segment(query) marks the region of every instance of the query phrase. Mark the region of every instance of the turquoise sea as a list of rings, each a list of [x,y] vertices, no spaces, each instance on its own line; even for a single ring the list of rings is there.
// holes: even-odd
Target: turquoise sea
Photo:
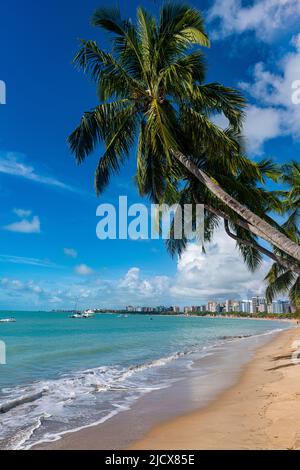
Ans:
[[[182,380],[195,370],[190,366],[197,362],[197,374],[205,372],[200,360],[210,354],[213,359],[215,349],[230,344],[247,340],[288,327],[286,323],[271,321],[197,318],[131,315],[127,318],[116,315],[102,314],[90,319],[70,319],[67,313],[19,312],[13,314],[17,323],[0,323],[0,340],[6,343],[7,365],[0,365],[0,408],[9,404],[10,410],[0,413],[0,448],[13,449],[27,448],[35,442],[57,439],[62,433],[98,422],[104,422],[124,409],[128,410],[137,399],[152,391],[171,386],[174,381]],[[8,315],[0,311],[0,319]],[[217,357],[213,367],[218,367]]]

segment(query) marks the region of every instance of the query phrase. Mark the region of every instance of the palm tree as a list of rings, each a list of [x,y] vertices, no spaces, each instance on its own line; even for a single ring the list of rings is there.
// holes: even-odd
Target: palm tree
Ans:
[[[181,4],[167,3],[162,6],[158,21],[142,8],[138,8],[136,24],[122,19],[118,9],[100,8],[93,15],[93,25],[98,26],[112,34],[112,53],[105,52],[92,41],[82,41],[82,46],[75,59],[76,65],[95,80],[100,104],[84,114],[79,125],[69,137],[70,150],[75,154],[77,162],[81,163],[95,148],[99,142],[105,143],[105,150],[98,163],[95,176],[96,193],[101,193],[110,180],[111,175],[119,170],[137,140],[137,182],[141,194],[149,196],[154,202],[161,202],[166,192],[172,191],[181,180],[184,172],[192,175],[222,203],[248,224],[248,230],[289,255],[297,264],[300,260],[300,246],[286,235],[283,228],[279,227],[264,214],[259,215],[251,211],[247,203],[241,204],[235,197],[224,190],[219,180],[203,170],[204,163],[209,161],[211,167],[225,166],[232,178],[239,172],[255,174],[260,178],[258,166],[242,155],[239,137],[242,125],[245,101],[237,91],[217,83],[204,84],[205,65],[201,47],[209,47],[209,40],[205,32],[201,14],[193,8]],[[228,129],[222,130],[210,119],[217,113],[223,113],[229,121]]]
[[[285,198],[283,202],[285,207],[289,214],[288,220],[284,223],[284,229],[288,232],[290,237],[299,243],[300,239],[299,223],[300,213],[300,164],[296,162],[292,162],[283,166],[282,182],[288,186],[288,190],[280,193]],[[286,266],[284,266],[277,261],[272,266],[266,278],[268,285],[266,293],[268,301],[272,301],[278,294],[288,294],[291,302],[296,308],[300,309],[300,273]]]
[[[293,161],[283,166],[281,178],[283,183],[289,187],[287,193],[282,193],[285,197],[283,203],[286,210],[289,214],[288,220],[284,223],[284,229],[288,232],[290,237],[297,241],[300,237],[299,225],[300,221],[300,164],[294,161]]]
[[[290,270],[285,269],[281,266],[276,263],[274,263],[270,270],[265,279],[268,284],[266,291],[266,296],[268,301],[271,302],[274,298],[280,294],[288,294],[290,300],[292,305],[296,307],[296,309],[300,309],[300,276]]]
[[[260,265],[263,259],[262,255],[267,256],[282,268],[300,274],[300,267],[293,259],[276,249],[270,250],[259,242],[259,234],[249,230],[248,223],[242,219],[233,211],[225,205],[208,190],[200,185],[197,179],[188,177],[184,186],[178,193],[176,199],[180,206],[178,210],[185,204],[203,204],[205,209],[204,230],[204,241],[210,241],[216,228],[223,222],[226,234],[237,242],[237,246],[250,270],[255,271]],[[218,174],[219,180],[225,190],[258,214],[262,216],[270,211],[282,214],[284,208],[288,206],[287,202],[282,200],[282,191],[267,191],[260,185],[255,175],[241,172],[233,178],[224,167],[220,172],[220,168],[215,169],[205,166],[205,172],[213,175]],[[282,173],[282,168],[276,165],[271,160],[263,160],[257,163],[260,176],[264,181],[270,177],[276,181]],[[166,242],[168,250],[173,257],[175,253],[180,256],[185,249],[188,242],[187,238],[190,234],[185,233],[185,236],[180,239],[174,238],[174,221],[170,233],[170,238]],[[291,238],[292,236],[290,217],[286,223],[285,229],[289,231]],[[190,225],[194,232],[196,227],[195,213]],[[170,204],[174,202],[171,194],[171,199],[166,201]],[[175,215],[174,220],[179,220]],[[295,211],[292,210],[292,217]],[[270,218],[270,223],[274,222]]]

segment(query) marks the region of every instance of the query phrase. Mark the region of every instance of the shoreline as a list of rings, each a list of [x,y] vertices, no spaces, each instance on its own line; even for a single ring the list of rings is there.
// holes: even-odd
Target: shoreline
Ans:
[[[142,438],[129,447],[130,450],[164,449],[169,450],[277,450],[300,450],[300,364],[293,364],[290,357],[293,352],[292,343],[300,339],[300,331],[297,327],[282,332],[270,342],[258,349],[253,360],[244,368],[237,383],[222,393],[220,397],[205,408],[182,416],[166,422],[154,428]]]
[[[190,387],[191,396],[185,394],[184,388],[172,390],[168,389],[167,397],[160,393],[154,392],[138,402],[133,409],[123,411],[113,418],[101,424],[92,425],[87,428],[64,434],[60,440],[49,442],[40,442],[31,448],[40,450],[95,449],[193,449],[202,448],[219,449],[217,445],[212,443],[217,442],[216,438],[220,432],[209,427],[209,432],[212,442],[200,439],[195,441],[193,435],[201,436],[202,415],[216,409],[218,414],[212,417],[211,421],[219,422],[224,410],[228,405],[227,394],[234,393],[235,388],[239,386],[253,367],[261,382],[263,378],[257,369],[263,367],[261,354],[269,354],[271,358],[277,355],[277,343],[281,346],[287,336],[289,344],[294,336],[300,337],[300,330],[292,328],[279,333],[266,344],[253,346],[248,352],[248,359],[241,364],[232,366],[231,375],[231,380],[204,402],[194,400],[194,406],[187,407],[183,405],[188,400],[193,402],[193,396],[199,395],[199,390],[203,385],[203,380],[199,380]],[[246,392],[244,384],[234,397],[240,402]],[[225,434],[232,434],[232,419],[230,418]],[[245,420],[245,404],[240,410],[243,422]],[[235,355],[239,356],[237,343],[234,347]],[[234,355],[231,360],[226,357],[226,362],[234,360]],[[254,388],[262,385],[257,382]],[[262,399],[261,407],[266,406]],[[173,437],[166,440],[165,435]],[[240,447],[237,439],[237,448],[248,448]],[[252,407],[250,414],[254,416]],[[260,403],[256,403],[259,409]],[[221,448],[231,448],[226,446]]]

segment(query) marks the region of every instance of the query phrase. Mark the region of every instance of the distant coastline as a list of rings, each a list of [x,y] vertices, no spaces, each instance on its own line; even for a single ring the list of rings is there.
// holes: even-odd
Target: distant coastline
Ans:
[[[243,319],[249,319],[280,320],[288,320],[295,321],[300,320],[300,312],[285,314],[271,314],[267,313],[249,314],[242,312],[223,313],[223,314],[218,313],[214,314],[209,312],[203,312],[186,314],[182,312],[178,313],[172,312],[170,311],[157,313],[156,311],[142,312],[129,312],[125,310],[113,310],[115,309],[99,310],[95,309],[93,312],[98,315],[99,314],[112,314],[126,315],[156,316],[154,317],[163,316],[186,317],[212,318]],[[52,310],[51,313],[74,313],[74,310]]]
[[[197,313],[191,313],[187,314],[182,312],[176,313],[171,311],[161,312],[154,311],[144,312],[129,312],[124,309],[119,310],[111,309],[106,309],[100,310],[96,309],[91,312],[97,315],[130,315],[134,316],[169,317],[183,317],[220,319],[243,319],[266,320],[271,320],[300,321],[300,312],[281,314],[262,313],[250,314],[242,312],[222,313],[201,312]],[[83,313],[84,310],[72,310],[67,309],[53,310],[15,310],[8,309],[4,310],[0,310],[0,316],[5,315],[12,314],[16,312],[31,312],[35,311],[37,313],[52,313],[71,314],[77,312]]]

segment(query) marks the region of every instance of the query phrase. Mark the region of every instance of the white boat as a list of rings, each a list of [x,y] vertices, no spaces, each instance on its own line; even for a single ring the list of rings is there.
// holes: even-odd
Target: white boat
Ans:
[[[82,316],[82,318],[86,319],[91,318],[95,317],[94,316],[94,314],[87,313],[83,313]]]
[[[93,311],[86,311],[82,312],[71,314],[69,318],[78,319],[84,319],[93,318],[95,315]]]
[[[16,322],[16,319],[14,318],[3,318],[5,319],[0,319],[0,323],[11,323]]]
[[[93,318],[95,316],[95,312],[92,310],[86,310],[82,313],[82,317],[85,318]]]
[[[77,319],[81,319],[82,318],[82,314],[80,313],[75,313],[71,315],[70,314],[69,318]]]

